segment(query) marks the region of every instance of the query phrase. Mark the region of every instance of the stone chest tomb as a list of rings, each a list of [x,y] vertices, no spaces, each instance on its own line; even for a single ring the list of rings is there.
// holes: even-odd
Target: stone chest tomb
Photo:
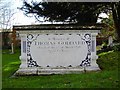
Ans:
[[[81,72],[85,70],[91,71],[95,70],[99,70],[99,68],[96,62],[96,60],[98,57],[96,54],[96,36],[100,31],[101,27],[100,25],[88,26],[84,26],[64,24],[43,24],[39,25],[29,25],[13,26],[13,29],[17,31],[15,32],[18,32],[21,38],[21,57],[20,55],[21,64],[18,71],[14,74],[17,75],[31,75],[36,74],[34,75],[51,74],[58,74],[73,73],[77,73]]]

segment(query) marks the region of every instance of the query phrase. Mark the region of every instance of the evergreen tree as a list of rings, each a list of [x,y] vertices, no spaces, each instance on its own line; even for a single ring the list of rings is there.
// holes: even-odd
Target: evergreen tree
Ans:
[[[57,22],[63,22],[63,23],[65,22],[77,24],[83,25],[85,24],[89,25],[87,24],[96,24],[98,17],[100,13],[110,13],[108,12],[112,11],[113,18],[116,29],[118,35],[118,39],[120,39],[120,2],[98,2],[100,3],[96,2],[47,2],[47,0],[39,2],[33,2],[29,3],[24,0],[23,5],[20,9],[24,11],[26,15],[33,14],[38,21],[42,21],[40,19],[40,17],[43,17],[44,19],[44,21]]]
[[[109,10],[109,4],[107,3],[98,3],[88,2],[90,3],[82,2],[41,2],[37,3],[39,2],[35,2],[27,3],[26,1],[22,2],[24,3],[23,7],[20,9],[23,10],[27,15],[30,14],[34,14],[34,15],[37,19],[38,21],[40,17],[44,17],[45,21],[56,22],[67,22],[71,23],[86,24],[96,23],[98,18],[98,15],[102,12],[108,12]]]

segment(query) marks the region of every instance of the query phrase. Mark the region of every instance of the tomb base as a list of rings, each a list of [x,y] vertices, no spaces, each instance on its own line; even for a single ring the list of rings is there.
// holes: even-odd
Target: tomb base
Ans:
[[[32,75],[46,75],[61,74],[75,74],[73,73],[78,74],[86,72],[95,71],[99,71],[100,70],[99,67],[95,66],[93,67],[84,67],[86,68],[82,67],[77,67],[63,68],[21,68],[17,71],[16,72],[14,75],[17,76]]]

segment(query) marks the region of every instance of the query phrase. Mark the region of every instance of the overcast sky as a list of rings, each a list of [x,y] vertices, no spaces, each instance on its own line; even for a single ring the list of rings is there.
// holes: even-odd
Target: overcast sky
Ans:
[[[16,25],[21,24],[30,24],[35,23],[35,18],[31,18],[24,15],[23,11],[22,11],[18,9],[17,8],[22,6],[23,2],[22,4],[22,0],[11,0],[14,4],[13,3],[13,7],[15,11],[14,18],[15,18],[13,22],[13,24],[18,24]]]

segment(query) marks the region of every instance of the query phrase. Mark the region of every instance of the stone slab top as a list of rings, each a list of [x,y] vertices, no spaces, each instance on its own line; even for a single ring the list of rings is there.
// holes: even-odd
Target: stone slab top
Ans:
[[[19,31],[30,30],[101,30],[104,26],[104,24],[91,24],[87,25],[89,24],[85,25],[71,24],[38,24],[34,25],[15,25],[13,26],[13,30]]]

